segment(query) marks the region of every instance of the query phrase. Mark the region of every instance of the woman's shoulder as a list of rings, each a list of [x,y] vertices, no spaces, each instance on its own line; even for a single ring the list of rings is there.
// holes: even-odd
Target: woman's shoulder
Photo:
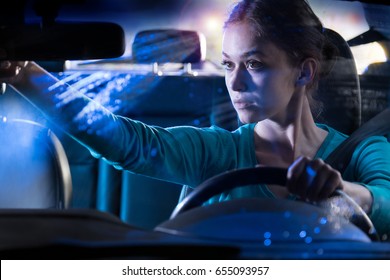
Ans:
[[[323,129],[328,132],[328,134],[317,152],[316,157],[323,158],[327,158],[331,152],[339,146],[342,142],[348,138],[349,137],[345,134],[325,124],[320,123],[322,124],[317,123],[316,125],[322,129]]]
[[[328,133],[328,137],[337,139],[342,140],[344,140],[349,137],[348,136],[347,134],[343,133],[336,129],[331,126],[328,125],[323,123],[316,123],[317,127],[319,127],[327,131]]]
[[[390,144],[389,140],[385,136],[379,135],[373,135],[375,136],[370,136],[361,141],[361,142],[357,147],[357,149],[363,150],[364,149],[379,149],[383,152],[387,151],[385,152],[389,153],[390,151]]]
[[[325,124],[317,124],[317,126],[328,131],[328,135],[324,142],[322,146],[322,151],[320,151],[322,155],[330,153],[333,150],[349,137],[349,136]],[[378,149],[390,150],[390,144],[388,140],[385,136],[377,135],[373,135],[375,136],[370,136],[364,139],[356,146],[355,153],[361,151],[359,152]]]

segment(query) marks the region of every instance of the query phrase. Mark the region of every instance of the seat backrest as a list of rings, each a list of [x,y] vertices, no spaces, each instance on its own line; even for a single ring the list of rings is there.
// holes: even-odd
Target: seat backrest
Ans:
[[[0,122],[0,153],[1,157],[0,166],[0,208],[53,208],[62,209],[67,207],[71,198],[72,184],[69,166],[65,152],[60,142],[57,137],[50,129],[36,122],[22,119],[8,119],[5,116]]]
[[[390,71],[388,77],[372,74],[364,74],[360,76],[360,80],[362,100],[362,123],[366,122],[390,106]],[[388,137],[390,138],[390,134]]]
[[[320,80],[318,88],[318,98],[323,104],[323,111],[320,116],[315,116],[316,121],[328,124],[334,128],[346,134],[350,134],[360,126],[361,122],[361,98],[359,78],[354,58],[349,46],[343,37],[335,31],[328,29],[324,29],[325,34],[338,50],[339,54],[336,56],[335,61],[329,61],[328,63],[334,63],[333,67],[329,74],[324,78]]]

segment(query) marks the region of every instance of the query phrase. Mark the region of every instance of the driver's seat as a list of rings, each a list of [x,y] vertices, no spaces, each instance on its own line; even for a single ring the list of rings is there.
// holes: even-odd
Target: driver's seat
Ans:
[[[316,121],[327,124],[339,131],[349,135],[361,125],[361,97],[359,77],[353,55],[348,44],[342,36],[336,32],[330,29],[325,29],[324,33],[331,42],[335,45],[338,50],[339,54],[335,57],[335,61],[331,61],[327,63],[334,63],[333,67],[328,75],[324,78],[320,80],[317,92],[319,100],[323,103],[323,110],[319,116],[314,116]]]

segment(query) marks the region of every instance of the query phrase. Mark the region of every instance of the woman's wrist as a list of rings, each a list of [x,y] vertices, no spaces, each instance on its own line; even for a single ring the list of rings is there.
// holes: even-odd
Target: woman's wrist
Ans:
[[[371,211],[372,206],[373,202],[373,198],[371,192],[365,187],[359,184],[345,181],[343,183],[343,191],[348,195],[354,199],[362,208],[366,213],[370,213]]]

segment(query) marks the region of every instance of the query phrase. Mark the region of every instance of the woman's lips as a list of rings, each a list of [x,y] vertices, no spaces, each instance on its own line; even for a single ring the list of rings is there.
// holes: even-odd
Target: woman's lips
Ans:
[[[235,101],[234,104],[237,109],[244,109],[254,106],[254,103],[249,101],[241,100],[239,101]]]

